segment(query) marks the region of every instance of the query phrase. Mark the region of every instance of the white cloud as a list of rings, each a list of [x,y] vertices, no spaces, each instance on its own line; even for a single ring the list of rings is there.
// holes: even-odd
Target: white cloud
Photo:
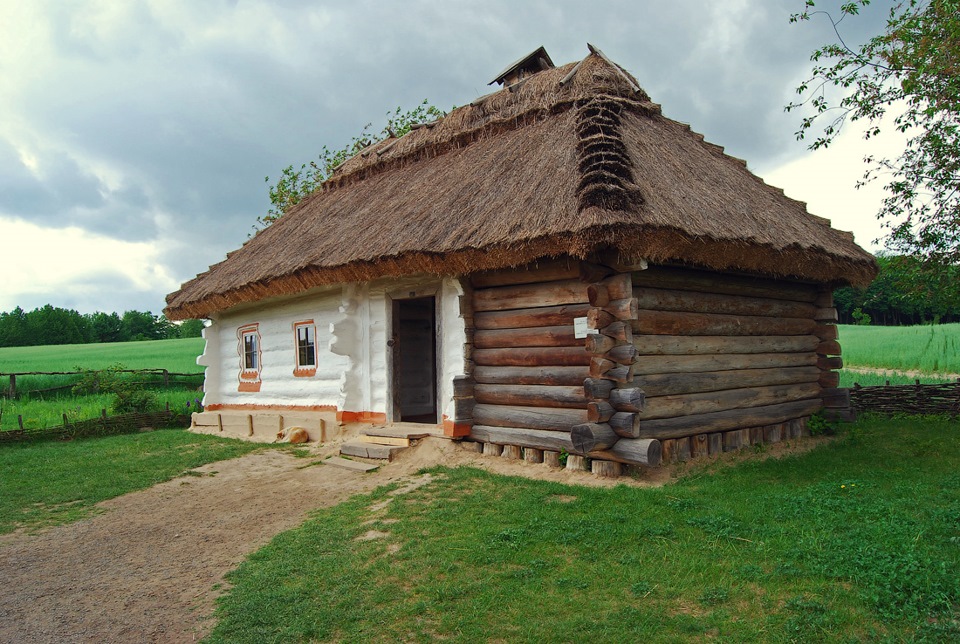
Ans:
[[[787,196],[807,203],[808,209],[813,214],[830,219],[834,228],[853,232],[857,243],[873,252],[883,248],[883,243],[874,242],[886,234],[876,216],[886,195],[882,179],[858,189],[854,188],[868,167],[863,160],[867,153],[880,157],[896,157],[903,146],[903,137],[886,127],[883,134],[868,141],[862,140],[862,130],[854,125],[845,128],[829,148],[805,152],[802,156],[776,166],[758,169],[757,173],[769,184],[783,189]]]
[[[103,293],[105,289],[119,288],[128,292],[152,293],[158,290],[171,291],[180,285],[158,261],[160,253],[156,243],[128,242],[94,234],[77,227],[59,229],[42,227],[26,222],[0,218],[0,254],[4,259],[4,287],[0,292],[0,310],[9,310],[19,305],[27,309],[46,303],[62,306],[64,301],[77,299],[93,301],[109,300],[110,293]],[[81,312],[90,312],[98,307],[81,307]],[[49,298],[41,302],[35,299],[44,296]],[[26,302],[25,297],[35,301]]]

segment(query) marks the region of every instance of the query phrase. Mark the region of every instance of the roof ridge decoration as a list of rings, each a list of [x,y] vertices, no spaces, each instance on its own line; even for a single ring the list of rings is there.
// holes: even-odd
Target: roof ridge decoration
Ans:
[[[461,148],[483,138],[526,126],[577,106],[578,101],[606,94],[610,100],[631,104],[635,110],[660,115],[660,106],[653,103],[634,78],[589,43],[590,52],[586,57],[574,65],[548,69],[477,99],[452,111],[432,124],[409,132],[402,137],[376,143],[342,163],[324,183],[323,190],[334,190],[396,166],[441,155],[453,149]],[[586,78],[574,78],[582,75],[582,68],[590,59],[611,70],[614,74],[593,74]],[[555,80],[568,66],[570,71]],[[544,97],[548,102],[537,101]]]
[[[620,116],[623,109],[623,103],[609,96],[598,96],[578,103],[576,133],[579,140],[577,147],[580,180],[577,190],[580,211],[593,206],[611,210],[633,210],[640,195],[634,181],[632,160],[622,138]]]

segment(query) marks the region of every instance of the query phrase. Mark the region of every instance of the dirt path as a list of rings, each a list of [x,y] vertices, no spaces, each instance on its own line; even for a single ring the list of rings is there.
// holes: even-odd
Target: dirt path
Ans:
[[[300,524],[311,510],[336,504],[356,494],[405,477],[424,466],[442,462],[450,464],[483,461],[437,438],[434,444],[420,446],[374,474],[362,474],[322,465],[303,468],[314,459],[296,458],[284,452],[268,451],[204,466],[194,471],[205,476],[186,476],[101,503],[101,515],[34,534],[0,535],[0,642],[189,642],[204,636],[213,625],[210,617],[223,575],[280,532]],[[545,474],[561,480],[596,482],[591,475],[559,472]],[[506,473],[523,473],[523,464],[493,461],[490,465]]]
[[[303,467],[316,459],[296,458],[285,452],[268,451],[205,466],[193,471],[204,476],[186,476],[98,504],[103,513],[85,520],[53,528],[38,534],[0,535],[0,642],[190,642],[205,636],[214,624],[211,614],[225,574],[278,533],[301,524],[311,510],[328,507],[385,483],[412,478],[420,468],[440,463],[451,466],[471,465],[499,473],[594,486],[632,485],[657,487],[678,472],[666,467],[648,472],[646,479],[600,479],[588,473],[561,470],[471,453],[444,439],[427,439],[375,473],[363,474],[323,465]]]
[[[843,369],[855,373],[883,375],[887,376],[895,374],[900,374],[907,377],[917,378],[930,377],[953,380],[960,379],[960,374],[952,373],[937,373],[933,374],[916,370],[902,370],[846,365]]]

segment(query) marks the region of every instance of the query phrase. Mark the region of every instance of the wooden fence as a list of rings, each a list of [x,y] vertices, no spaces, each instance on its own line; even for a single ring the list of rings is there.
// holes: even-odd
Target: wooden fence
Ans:
[[[851,406],[858,412],[874,412],[888,414],[913,414],[936,415],[944,414],[956,417],[960,414],[960,379],[956,382],[941,384],[925,384],[899,385],[864,386],[856,384],[850,389]]]
[[[62,425],[43,428],[22,428],[15,430],[0,430],[0,443],[31,440],[66,440],[94,436],[105,436],[136,432],[146,428],[190,426],[190,415],[177,414],[171,411],[168,404],[165,410],[152,412],[138,412],[108,416],[106,410],[101,410],[101,415],[97,418],[71,422],[64,416]]]
[[[38,389],[30,389],[18,388],[18,377],[31,376],[84,376],[91,372],[96,373],[104,372],[136,374],[148,379],[135,381],[134,384],[167,388],[181,384],[192,386],[202,385],[204,373],[183,373],[171,372],[166,369],[159,369],[111,370],[72,371],[68,372],[32,372],[0,373],[0,378],[6,378],[9,384],[1,393],[4,398],[15,399],[25,393],[33,393],[42,394],[73,389],[76,383],[69,383]]]

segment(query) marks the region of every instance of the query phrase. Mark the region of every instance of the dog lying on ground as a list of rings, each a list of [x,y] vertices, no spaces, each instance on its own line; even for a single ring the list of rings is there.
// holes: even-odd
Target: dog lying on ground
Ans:
[[[309,436],[307,431],[305,428],[297,426],[293,426],[284,429],[277,434],[277,438],[275,442],[288,442],[294,444],[305,443],[309,441]]]

